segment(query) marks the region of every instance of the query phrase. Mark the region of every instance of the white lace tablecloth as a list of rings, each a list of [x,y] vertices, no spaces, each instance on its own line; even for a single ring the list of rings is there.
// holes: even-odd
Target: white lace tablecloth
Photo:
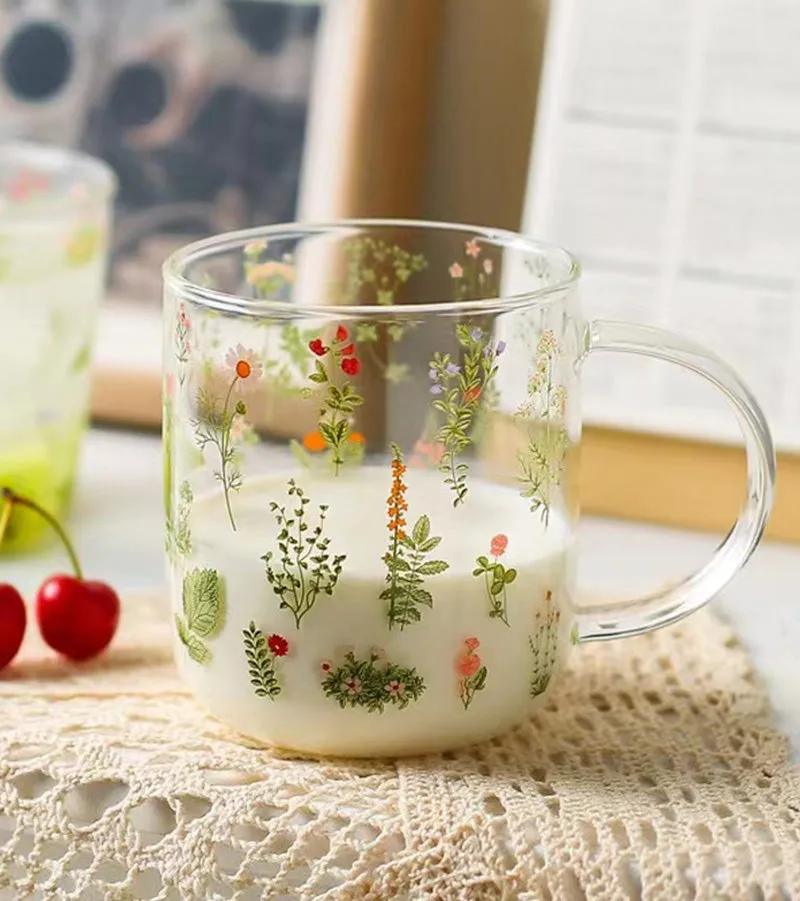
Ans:
[[[176,680],[163,598],[128,598],[122,630],[110,654],[94,665],[73,668],[55,660],[34,640],[0,686],[0,899],[219,899],[297,901],[308,899],[476,899],[800,899],[800,770],[787,764],[786,740],[772,729],[766,698],[741,647],[727,628],[706,612],[652,636],[578,649],[550,704],[520,729],[488,744],[432,758],[376,762],[320,761],[249,746],[201,711]]]

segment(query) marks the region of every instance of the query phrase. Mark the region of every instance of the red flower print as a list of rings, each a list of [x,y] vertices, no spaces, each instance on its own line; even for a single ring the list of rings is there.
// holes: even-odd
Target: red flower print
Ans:
[[[349,357],[342,360],[341,365],[342,371],[349,376],[355,376],[360,372],[361,364],[357,357]]]
[[[329,348],[325,346],[320,338],[317,338],[309,342],[309,348],[315,355],[320,356],[324,356],[328,352]]]
[[[238,377],[242,379],[248,379],[251,373],[251,366],[248,360],[241,359],[236,364],[235,370]]]
[[[340,353],[344,357],[353,356],[355,349],[352,343],[347,345],[347,347],[343,348]]]
[[[285,656],[289,650],[289,644],[286,638],[278,634],[271,634],[267,640],[267,644],[270,651],[274,656],[279,657]]]
[[[357,677],[350,676],[345,679],[345,684],[348,694],[353,695],[360,694],[362,687],[362,681]]]
[[[508,543],[508,537],[504,534],[497,534],[491,539],[490,552],[492,556],[497,557],[501,556],[505,553]]]
[[[324,660],[320,663],[320,667],[323,673],[327,673],[331,670],[333,665],[330,660]]]
[[[337,342],[343,342],[348,339],[349,335],[347,328],[342,325],[339,325],[336,332],[335,338]]]
[[[404,695],[406,686],[405,683],[397,680],[392,680],[384,686],[384,690],[389,694],[393,696],[400,697]]]
[[[467,390],[464,394],[464,402],[470,403],[479,399],[481,394],[481,389],[478,385]]]
[[[480,645],[480,640],[476,637],[470,637],[465,640],[465,645],[469,651],[473,651],[477,649]]]

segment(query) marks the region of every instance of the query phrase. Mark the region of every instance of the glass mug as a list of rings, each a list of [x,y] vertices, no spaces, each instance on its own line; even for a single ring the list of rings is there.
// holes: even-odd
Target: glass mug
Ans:
[[[579,265],[567,252],[506,231],[424,222],[346,221],[332,224],[274,226],[214,237],[177,251],[165,264],[164,446],[167,541],[177,658],[184,679],[211,712],[240,732],[273,745],[319,754],[362,756],[429,753],[490,738],[519,723],[546,697],[573,644],[636,634],[675,622],[708,602],[741,568],[762,536],[773,494],[774,452],[763,412],[733,370],[705,349],[668,332],[629,323],[586,322],[578,306]],[[748,488],[740,519],[709,563],[687,580],[651,595],[597,608],[582,608],[575,589],[580,367],[588,352],[614,350],[658,357],[691,369],[715,384],[731,403],[743,428],[748,460]]]
[[[35,500],[56,517],[62,518],[74,486],[78,454],[89,414],[90,367],[98,314],[106,279],[109,223],[116,178],[106,163],[76,152],[24,143],[0,144],[0,393],[3,403],[0,421],[0,483]],[[14,551],[27,547],[49,532],[42,518],[26,509],[14,509],[0,551]]]

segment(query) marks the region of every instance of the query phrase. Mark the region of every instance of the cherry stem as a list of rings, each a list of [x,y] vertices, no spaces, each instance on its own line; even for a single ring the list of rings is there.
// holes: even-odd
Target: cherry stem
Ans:
[[[44,519],[58,535],[69,557],[75,575],[78,580],[83,580],[82,570],[76,553],[72,544],[65,531],[57,519],[37,503],[27,498],[17,494],[7,487],[1,487],[0,492],[6,504],[0,522],[0,541],[2,541],[3,534],[12,510],[15,505],[21,506],[32,510]]]

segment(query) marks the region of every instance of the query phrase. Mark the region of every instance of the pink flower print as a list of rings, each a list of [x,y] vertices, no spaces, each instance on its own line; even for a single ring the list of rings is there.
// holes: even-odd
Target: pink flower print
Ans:
[[[171,398],[175,395],[175,375],[172,373],[166,373],[165,379],[164,390],[166,397]]]
[[[486,258],[483,262],[483,269],[486,275],[491,275],[493,271],[493,263],[491,259]]]
[[[505,553],[508,543],[508,537],[504,534],[500,533],[495,535],[491,540],[490,551],[491,555],[495,557],[500,557]]]
[[[472,676],[477,672],[481,665],[481,657],[477,654],[470,651],[458,657],[456,664],[456,670],[459,676],[466,679]]]
[[[250,424],[241,416],[237,416],[231,425],[230,432],[231,439],[235,442],[240,442],[247,436],[251,429]]]
[[[474,259],[476,259],[480,253],[480,247],[478,243],[477,239],[474,238],[466,242],[465,246],[465,250],[466,254]]]
[[[390,695],[396,697],[402,697],[405,692],[405,683],[397,680],[393,680],[384,686],[384,690]]]
[[[189,331],[191,328],[191,323],[187,314],[186,309],[184,303],[179,306],[178,321],[180,325],[185,331]]]
[[[345,684],[348,694],[353,695],[360,694],[362,687],[361,680],[357,677],[350,676],[345,679]]]
[[[463,277],[463,269],[461,265],[455,262],[449,267],[449,273],[451,277],[455,279]]]
[[[467,649],[471,652],[476,650],[480,645],[480,640],[476,637],[470,637],[465,640],[465,645]]]
[[[333,666],[333,664],[331,660],[326,659],[326,660],[321,661],[320,666],[321,671],[325,674],[329,673]]]

